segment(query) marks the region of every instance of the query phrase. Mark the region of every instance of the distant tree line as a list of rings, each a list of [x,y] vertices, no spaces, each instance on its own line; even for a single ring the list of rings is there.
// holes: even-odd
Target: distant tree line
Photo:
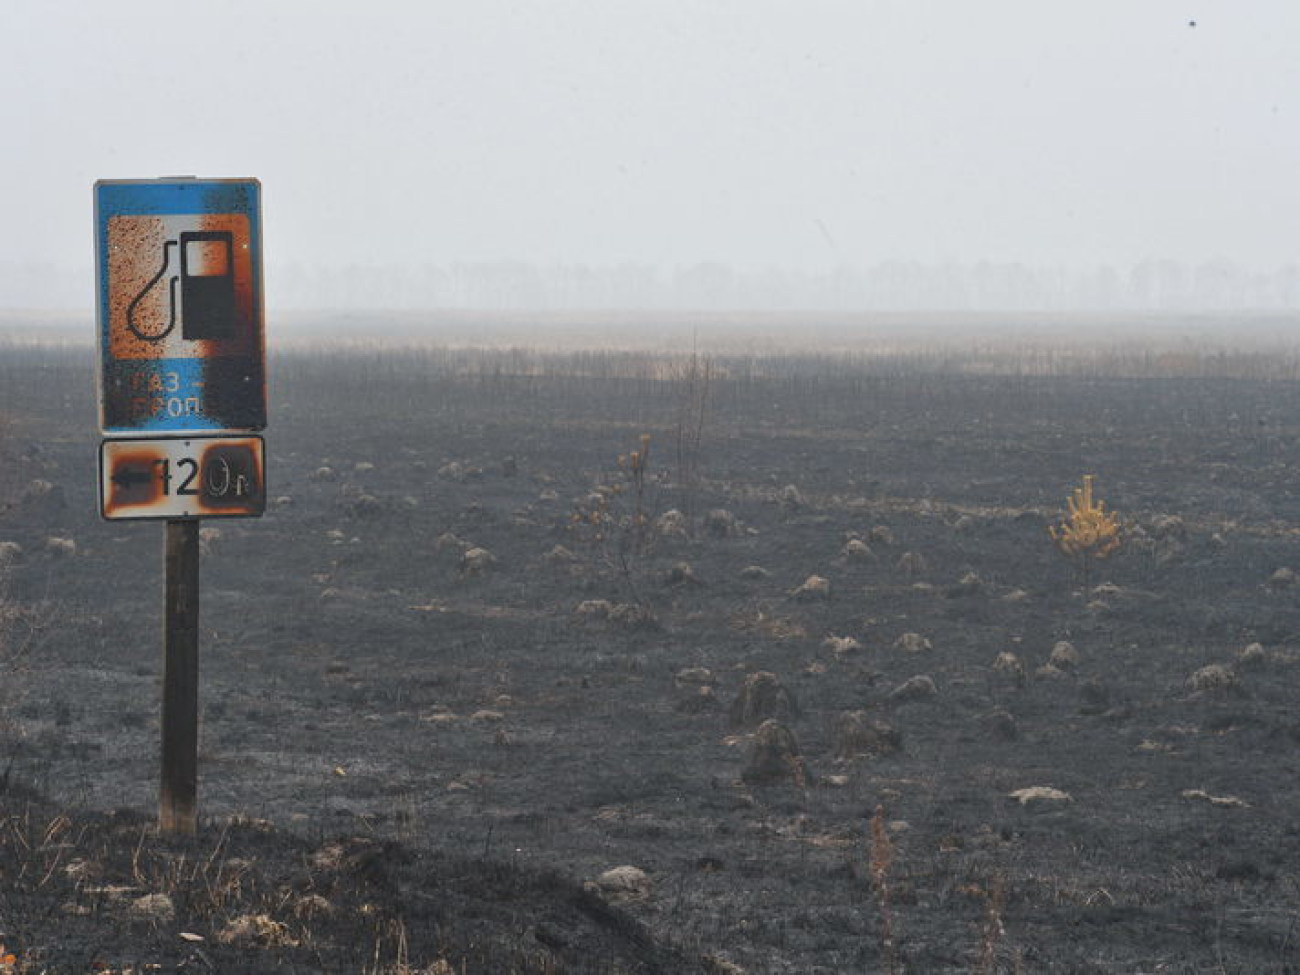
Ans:
[[[1226,310],[1286,310],[1300,308],[1300,266],[1290,265],[1270,271],[1257,271],[1226,261],[1189,265],[1171,261],[1147,261],[1125,269],[1106,266],[1079,271],[1014,263],[941,264],[893,261],[860,268],[843,267],[817,272],[773,268],[739,269],[720,263],[703,263],[666,269],[630,264],[607,267],[576,265],[545,267],[519,262],[413,266],[371,266],[323,267],[292,263],[275,268],[271,284],[276,301],[292,308],[467,308],[535,310],[597,309],[948,310],[978,311],[1101,310],[1187,311]]]
[[[1080,270],[1012,262],[942,263],[899,261],[815,271],[768,268],[741,269],[714,262],[659,268],[644,264],[543,266],[511,261],[419,265],[361,264],[330,266],[293,261],[279,262],[272,257],[267,268],[268,300],[275,307],[298,309],[436,309],[575,310],[590,309],[703,310],[1066,311],[1159,311],[1292,310],[1300,308],[1300,266],[1292,264],[1270,270],[1252,269],[1227,260],[1190,264],[1167,260],[1145,261],[1128,267],[1102,266]],[[48,263],[0,261],[0,307],[69,309],[87,306],[94,298],[90,273]]]

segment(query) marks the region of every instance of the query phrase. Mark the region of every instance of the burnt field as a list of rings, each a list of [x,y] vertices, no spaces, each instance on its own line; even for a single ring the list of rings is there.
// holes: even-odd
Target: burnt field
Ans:
[[[955,356],[665,358],[621,352],[523,353],[408,349],[281,353],[272,360],[268,514],[260,520],[203,522],[199,837],[188,842],[156,836],[162,527],[97,519],[95,393],[90,352],[14,346],[0,348],[0,587],[0,972],[441,972],[1300,972],[1300,707],[1300,471],[1300,391],[1292,364],[1203,357],[984,362]],[[1084,473],[1123,522],[1122,547],[1084,578],[1048,537]]]

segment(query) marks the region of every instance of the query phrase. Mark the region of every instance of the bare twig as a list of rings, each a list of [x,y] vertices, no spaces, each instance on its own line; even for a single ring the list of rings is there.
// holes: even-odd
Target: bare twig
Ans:
[[[890,872],[893,856],[893,846],[888,834],[883,805],[878,805],[870,822],[870,873],[881,917],[881,941],[887,972],[891,975],[896,975],[900,972],[896,946],[891,905]]]

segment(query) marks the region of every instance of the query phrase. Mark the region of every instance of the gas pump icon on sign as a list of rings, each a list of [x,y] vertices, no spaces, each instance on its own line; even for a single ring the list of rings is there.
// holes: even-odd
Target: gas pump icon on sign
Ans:
[[[126,324],[129,331],[144,342],[161,342],[172,333],[179,318],[182,326],[182,338],[188,340],[218,340],[234,338],[236,306],[235,298],[233,233],[227,231],[181,231],[178,239],[164,241],[161,266],[156,273],[134,297],[127,307]],[[148,298],[164,278],[168,278],[165,305],[160,296]],[[179,250],[179,274],[174,273],[172,253]],[[146,304],[155,312],[152,316],[145,311]]]
[[[180,233],[182,314],[182,336],[188,340],[216,340],[233,338],[235,331],[235,304],[233,235],[228,231],[197,231]]]

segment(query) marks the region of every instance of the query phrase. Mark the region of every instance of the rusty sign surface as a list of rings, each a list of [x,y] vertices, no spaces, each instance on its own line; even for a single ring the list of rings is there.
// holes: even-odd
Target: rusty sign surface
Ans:
[[[174,519],[224,517],[260,517],[266,506],[264,446],[261,436],[141,439],[111,439],[102,441],[100,455],[100,502],[102,516],[107,519]]]
[[[94,184],[100,352],[100,427],[107,436],[262,430],[267,425],[261,251],[260,183],[254,179],[177,179],[104,181]]]

